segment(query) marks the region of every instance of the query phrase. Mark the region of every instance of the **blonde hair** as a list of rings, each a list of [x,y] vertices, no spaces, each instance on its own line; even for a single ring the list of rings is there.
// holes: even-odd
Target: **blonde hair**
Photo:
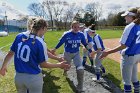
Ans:
[[[79,22],[74,20],[73,22],[72,20],[71,27],[72,29],[73,27],[73,25],[78,24],[79,24]]]
[[[29,39],[30,38],[30,34],[32,34],[33,32],[34,36],[32,44],[36,43],[35,42],[36,37],[39,30],[42,28],[45,29],[43,28],[47,27],[47,23],[46,20],[45,20],[41,18],[35,18],[37,19],[30,21],[32,22],[31,26],[32,25],[30,29],[31,29],[30,32],[29,37],[25,39],[24,37],[22,40],[23,42]]]
[[[32,27],[33,23],[34,25],[34,20],[35,20],[39,17],[29,17],[27,23],[27,30],[31,31]]]

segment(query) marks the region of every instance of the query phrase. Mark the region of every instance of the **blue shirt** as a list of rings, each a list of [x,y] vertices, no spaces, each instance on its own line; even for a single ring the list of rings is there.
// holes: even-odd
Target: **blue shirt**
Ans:
[[[87,32],[87,37],[88,43],[93,42],[92,38]]]
[[[106,49],[105,48],[103,42],[101,38],[97,33],[93,38],[93,43],[94,43],[93,47],[96,52],[99,48],[101,48],[102,51]]]
[[[132,22],[133,23],[131,23],[125,27],[123,34],[120,40],[120,43],[125,45],[128,47],[122,50],[122,54],[129,55],[131,55],[140,54],[140,25],[138,25]]]
[[[64,33],[59,42],[55,48],[57,49],[58,48],[64,43],[65,43],[64,47],[66,52],[75,53],[79,51],[80,43],[81,43],[85,46],[87,46],[86,40],[83,33],[81,32],[79,32],[75,33],[71,31],[68,31]]]
[[[83,32],[84,34],[86,40],[87,38],[88,43],[93,42],[92,37],[88,34],[88,30],[89,30],[91,29],[87,28],[86,29],[85,28]]]
[[[22,39],[24,38],[28,38],[28,36],[23,33],[19,34],[18,34],[11,47],[11,51],[15,52],[14,59],[15,68],[16,72],[21,73],[36,74],[40,73],[41,71],[40,66],[39,68],[39,64],[43,62],[48,60],[47,49],[46,45],[42,38],[41,38],[37,36],[36,37],[34,35],[30,35],[30,38],[27,40],[23,42]],[[35,43],[34,44],[31,42],[35,41]],[[35,39],[33,38],[35,37]]]

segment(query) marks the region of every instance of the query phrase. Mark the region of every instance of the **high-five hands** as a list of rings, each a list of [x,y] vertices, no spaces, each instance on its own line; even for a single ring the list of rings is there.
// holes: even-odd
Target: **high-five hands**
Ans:
[[[72,65],[67,64],[66,61],[62,61],[64,62],[60,62],[60,68],[65,70],[69,70],[71,66]]]
[[[106,51],[104,51],[100,57],[100,59],[104,59],[109,53]]]
[[[54,55],[57,55],[55,54],[56,50],[56,49],[52,49],[50,52]]]

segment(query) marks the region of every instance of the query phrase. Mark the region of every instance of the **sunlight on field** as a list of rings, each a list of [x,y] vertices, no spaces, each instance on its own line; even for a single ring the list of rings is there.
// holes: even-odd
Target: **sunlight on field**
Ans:
[[[68,83],[65,77],[62,75],[63,71],[64,70],[56,69],[44,69],[44,71],[43,71],[46,75],[46,77],[44,79],[44,84],[43,93],[73,93],[73,92]],[[6,76],[3,76],[5,77],[0,76],[0,93],[16,93],[16,89],[14,83],[14,78],[15,72],[13,63],[12,63],[7,67],[9,67]],[[109,74],[107,77],[115,83],[118,87],[123,88],[122,80],[120,76],[120,70],[119,65],[118,63],[113,61],[109,59],[105,59],[103,63],[107,69],[107,71]],[[58,42],[59,40],[59,39],[63,33],[63,31],[48,31],[45,35],[45,41],[47,44],[48,48],[54,48]],[[5,37],[0,37],[0,42],[1,40],[0,47],[1,49],[2,47],[2,51],[8,51],[10,47],[10,44],[14,41],[15,38],[18,33],[11,33],[9,36]],[[101,36],[101,37],[105,39],[110,38],[120,38],[122,33],[122,31],[105,31],[101,30],[103,31],[97,31]],[[63,46],[61,46],[60,49],[58,49],[57,53],[63,53]],[[57,61],[51,60],[48,61],[52,62],[56,62]],[[53,86],[54,90],[51,89]],[[1,53],[0,56],[3,56]],[[107,67],[109,66],[110,68]],[[8,43],[9,45],[7,45]],[[4,46],[6,47],[3,47]]]

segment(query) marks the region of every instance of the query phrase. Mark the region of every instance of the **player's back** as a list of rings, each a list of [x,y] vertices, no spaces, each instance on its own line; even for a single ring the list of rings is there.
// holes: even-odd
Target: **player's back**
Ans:
[[[140,25],[138,25],[132,22],[133,23],[129,23],[131,24],[127,25],[125,29],[122,37],[120,42],[123,44],[124,44],[128,47],[125,49],[125,54],[129,55],[136,54],[140,54],[140,47],[139,49],[140,45]],[[124,50],[123,51],[124,53]]]
[[[15,41],[11,47],[11,50],[15,52],[15,61],[14,59],[15,64],[15,68],[17,72],[22,73],[26,73],[35,74],[40,73],[40,68],[39,70],[38,65],[42,62],[46,61],[47,59],[47,51],[46,51],[47,49],[45,44],[42,38],[39,37],[34,35],[30,35],[28,38],[27,36],[23,34],[19,34],[16,38]]]

